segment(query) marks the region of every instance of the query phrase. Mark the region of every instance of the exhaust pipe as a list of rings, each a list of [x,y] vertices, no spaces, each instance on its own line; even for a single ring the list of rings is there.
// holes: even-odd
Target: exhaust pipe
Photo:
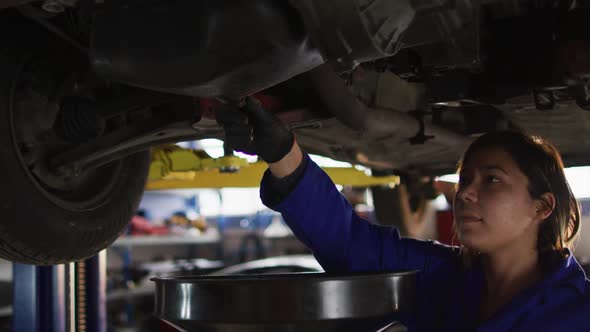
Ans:
[[[350,91],[343,80],[339,76],[327,63],[309,72],[309,76],[313,85],[325,106],[332,112],[337,119],[350,128],[361,132],[370,137],[383,137],[392,135],[412,137],[421,132],[421,125],[420,121],[408,113],[389,109],[382,109],[370,108],[356,98]],[[436,141],[447,146],[455,146],[460,149],[466,148],[470,141],[467,137],[431,124],[424,123],[424,133],[434,136]]]

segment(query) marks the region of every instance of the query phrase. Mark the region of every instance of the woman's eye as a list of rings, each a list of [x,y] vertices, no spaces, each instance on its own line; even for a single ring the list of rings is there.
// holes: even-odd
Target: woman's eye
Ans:
[[[500,181],[501,180],[497,177],[493,176],[489,176],[487,177],[488,181],[488,182],[493,183],[499,183]]]

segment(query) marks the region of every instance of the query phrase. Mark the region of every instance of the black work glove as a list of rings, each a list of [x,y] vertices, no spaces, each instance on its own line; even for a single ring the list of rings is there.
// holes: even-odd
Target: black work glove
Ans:
[[[290,129],[273,114],[265,110],[261,105],[259,101],[252,97],[248,97],[245,101],[245,106],[240,108],[226,104],[216,111],[216,120],[225,129],[225,144],[233,150],[251,155],[257,155],[263,160],[268,163],[274,163],[282,159],[291,151],[294,141],[294,136]]]

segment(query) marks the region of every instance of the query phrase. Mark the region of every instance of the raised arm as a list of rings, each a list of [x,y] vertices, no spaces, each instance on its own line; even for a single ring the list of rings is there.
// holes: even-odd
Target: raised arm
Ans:
[[[218,113],[218,121],[223,124],[226,131],[226,144],[239,151],[258,155],[269,164],[269,171],[266,172],[261,185],[261,198],[266,205],[282,214],[284,219],[299,239],[309,247],[327,272],[370,272],[415,269],[426,272],[436,269],[442,262],[452,260],[453,253],[448,247],[428,242],[401,238],[396,228],[373,225],[359,217],[345,198],[341,195],[332,181],[299,147],[291,131],[276,117],[262,108],[256,101],[249,99],[243,110],[226,109],[224,113]]]
[[[266,173],[261,186],[261,198],[266,205],[282,214],[285,221],[299,239],[309,247],[325,270],[331,272],[371,272],[415,269],[427,272],[436,270],[441,263],[455,261],[454,254],[449,247],[426,241],[401,238],[396,228],[374,225],[359,217],[325,172],[306,156],[305,169],[295,185],[288,194],[278,193],[283,198],[276,203],[276,180],[271,172]]]

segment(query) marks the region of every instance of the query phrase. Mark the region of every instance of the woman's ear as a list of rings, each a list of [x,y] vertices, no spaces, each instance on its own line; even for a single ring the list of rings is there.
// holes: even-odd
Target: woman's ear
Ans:
[[[541,195],[541,197],[537,199],[536,206],[536,216],[538,217],[539,221],[543,221],[549,217],[553,211],[555,207],[555,198],[554,193],[548,192]]]

